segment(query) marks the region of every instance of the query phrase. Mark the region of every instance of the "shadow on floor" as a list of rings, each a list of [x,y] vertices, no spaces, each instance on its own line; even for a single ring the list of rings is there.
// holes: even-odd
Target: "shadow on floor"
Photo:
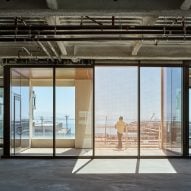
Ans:
[[[142,191],[157,191],[161,190],[170,191],[180,191],[178,190],[190,191],[191,183],[191,160],[177,159],[168,160],[166,159],[142,159],[138,161],[134,159],[95,159],[91,160],[87,159],[82,159],[78,160],[72,159],[57,159],[53,160],[27,159],[21,159],[17,160],[13,159],[2,159],[0,162],[0,191],[18,190],[21,191],[36,191],[34,190],[43,191],[48,191],[53,190],[57,191],[61,190],[72,191],[98,191],[96,190],[105,191],[129,191],[133,190]],[[164,165],[163,171],[167,164],[172,166],[176,171],[176,173],[158,173],[154,172],[146,173],[146,170],[160,169]],[[125,173],[125,170],[130,169],[134,169],[135,173]],[[121,173],[117,171],[121,169]],[[96,173],[91,173],[93,171]]]

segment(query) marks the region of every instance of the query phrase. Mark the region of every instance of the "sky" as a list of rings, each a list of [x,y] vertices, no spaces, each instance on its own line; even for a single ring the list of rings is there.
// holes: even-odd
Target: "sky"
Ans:
[[[65,115],[69,115],[69,118],[74,119],[75,117],[75,88],[73,87],[56,87],[56,112],[57,118],[65,118]],[[36,100],[36,108],[34,111],[34,115],[35,119],[39,119],[42,115],[45,118],[52,118],[53,114],[53,88],[51,87],[42,87],[38,86],[40,87],[33,87],[34,92],[35,90]],[[21,102],[22,112],[22,117],[26,119],[28,118],[29,114],[29,88],[25,86],[23,87],[13,87],[12,90],[12,96],[14,93],[19,94],[22,96]],[[19,108],[15,109],[19,112]],[[13,102],[13,96],[12,97],[12,104]],[[16,103],[18,106],[17,102]]]
[[[112,123],[122,116],[128,123],[137,121],[138,94],[138,68],[135,66],[131,66],[127,67],[96,67],[95,72],[95,108],[96,124],[105,124],[106,119]],[[161,67],[140,67],[140,117],[142,121],[161,120]],[[170,120],[173,118],[176,120],[181,120],[181,90],[182,86],[181,75],[181,68],[163,68],[164,74],[164,85],[163,89],[164,109],[164,120]]]
[[[112,120],[116,120],[122,115],[127,122],[137,121],[137,109],[138,89],[137,85],[138,75],[137,77],[138,68],[135,66],[131,66],[127,67],[95,67],[95,108],[96,124],[99,120],[101,124],[106,117]],[[161,106],[161,68],[157,67],[142,67],[140,71],[141,95],[140,99],[141,107],[141,120],[150,120],[153,116],[153,119],[160,120]],[[71,118],[75,118],[75,87],[56,87],[56,112],[57,118],[64,118],[66,114]],[[52,117],[53,103],[53,87],[42,87],[32,87],[36,95],[36,109],[34,112],[35,118],[39,118],[40,116],[47,117]],[[27,117],[29,109],[29,105],[25,103],[29,103],[29,96],[28,87],[13,87],[11,92],[22,94],[22,107],[23,117]],[[177,95],[181,85],[175,82],[180,80],[180,69],[176,70],[176,68],[174,72],[174,77],[173,82],[175,91],[167,90],[168,94],[170,92],[172,93],[167,96],[174,96],[176,99],[176,93]]]
[[[68,115],[70,119],[74,119],[75,117],[75,88],[73,87],[56,87],[56,118],[63,119],[65,119],[65,115]],[[35,90],[36,98],[36,110],[34,111],[36,119],[37,118],[39,118],[41,116],[47,117],[48,118],[53,116],[53,88],[51,87],[33,87],[34,92]]]
[[[122,115],[126,121],[130,122],[137,121],[138,91],[138,85],[137,87],[138,78],[137,74],[138,72],[137,67],[110,67],[112,68],[104,67],[97,67],[95,71],[96,74],[95,79],[96,79],[95,84],[95,108],[97,118],[108,116],[108,118],[117,118]],[[160,118],[160,95],[161,90],[160,77],[160,68],[142,68],[141,71],[141,118],[146,120],[151,118],[155,112],[155,118]]]

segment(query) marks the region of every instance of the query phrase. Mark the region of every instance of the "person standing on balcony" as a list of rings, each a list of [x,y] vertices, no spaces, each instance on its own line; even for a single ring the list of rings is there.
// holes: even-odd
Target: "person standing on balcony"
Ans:
[[[121,116],[120,116],[118,121],[116,122],[115,127],[117,131],[118,143],[117,149],[118,147],[118,149],[122,149],[122,140],[123,132],[126,132],[127,130],[127,124],[123,121],[123,117]]]

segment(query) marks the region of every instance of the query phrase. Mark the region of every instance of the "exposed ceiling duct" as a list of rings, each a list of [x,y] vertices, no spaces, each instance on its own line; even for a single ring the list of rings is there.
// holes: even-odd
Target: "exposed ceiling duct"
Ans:
[[[123,25],[108,26],[104,25],[89,25],[85,26],[71,25],[32,25],[28,26],[24,25],[19,26],[9,25],[0,25],[0,42],[21,41],[113,41],[120,40],[118,41],[126,40],[124,41],[139,40],[180,40],[191,41],[191,26],[187,26],[183,25],[182,26],[172,25],[163,25],[165,26],[157,25],[152,26],[148,25],[133,25],[129,26]]]
[[[151,58],[164,59],[172,57],[175,59],[190,59],[191,39],[191,17],[173,16],[146,17],[136,16],[62,16],[58,17],[51,17],[51,23],[47,17],[0,17],[0,58],[5,59],[44,59],[58,61],[60,62],[64,59],[71,59],[75,61],[82,59],[153,59]],[[26,52],[22,47],[26,48],[30,52]],[[21,54],[17,54],[19,50]]]
[[[46,18],[48,25],[54,25],[55,26],[60,25],[60,22],[59,17],[48,17]],[[66,49],[65,42],[62,42],[58,41],[57,44],[60,50],[62,56],[63,55],[67,55],[67,50]],[[55,34],[55,30],[54,29],[54,33],[53,36]],[[63,36],[58,36],[61,37]]]
[[[47,41],[47,43],[54,54],[59,61],[61,61],[60,57],[57,52],[53,46],[51,42]]]
[[[46,48],[41,42],[37,41],[38,45],[41,47],[44,52],[48,57],[49,58],[53,61],[53,59],[51,55]]]

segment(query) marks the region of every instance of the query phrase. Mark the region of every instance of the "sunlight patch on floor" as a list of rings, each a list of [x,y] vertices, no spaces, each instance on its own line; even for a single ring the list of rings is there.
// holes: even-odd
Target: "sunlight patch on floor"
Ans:
[[[169,159],[143,159],[139,160],[135,159],[92,159],[94,160],[88,159],[78,159],[75,165],[72,173],[81,174],[125,174],[123,173],[131,174],[135,174],[152,173],[156,174],[161,173],[177,173],[173,166],[171,164],[168,160]]]

